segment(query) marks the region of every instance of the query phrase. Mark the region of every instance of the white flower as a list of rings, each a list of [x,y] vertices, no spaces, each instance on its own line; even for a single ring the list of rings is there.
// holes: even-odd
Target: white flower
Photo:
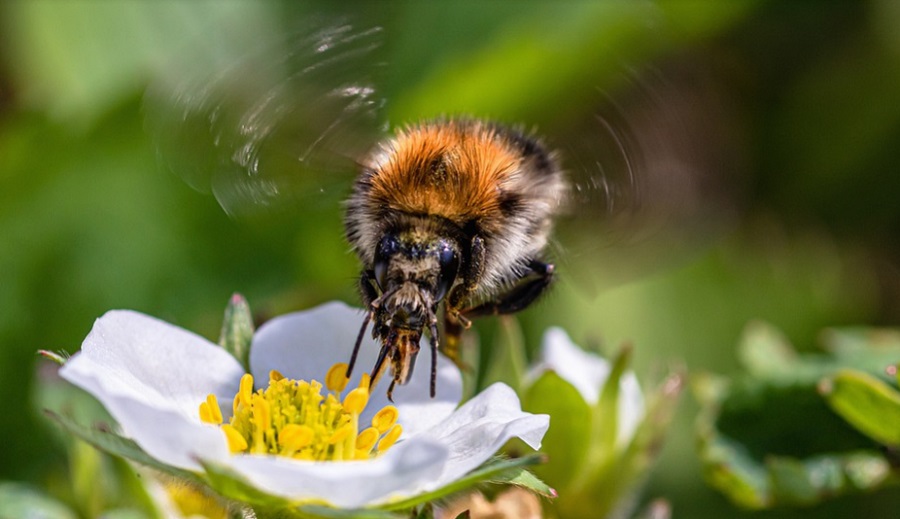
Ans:
[[[353,461],[306,461],[265,454],[232,454],[222,428],[201,422],[197,407],[212,393],[220,402],[230,402],[240,389],[243,368],[223,348],[182,329],[133,311],[112,311],[98,319],[79,352],[61,368],[60,375],[94,395],[118,422],[124,435],[133,439],[147,454],[167,465],[203,474],[201,460],[227,467],[263,492],[299,502],[314,501],[349,508],[375,506],[443,487],[487,461],[509,438],[519,437],[536,450],[548,426],[549,417],[522,412],[517,396],[509,387],[497,383],[457,409],[463,388],[458,369],[442,355],[438,360],[437,396],[429,398],[429,363],[427,347],[409,384],[393,391],[404,435],[394,447],[375,458]],[[311,310],[279,317],[263,325],[254,336],[250,359],[251,374],[258,381],[268,379],[270,370],[276,370],[291,380],[322,380],[332,365],[349,360],[363,314],[340,303],[330,303]],[[369,338],[362,345],[350,387],[358,386],[361,374],[373,366],[379,346]],[[368,406],[359,418],[360,423],[369,421],[374,411],[388,404],[382,384],[371,395]],[[226,423],[232,411],[223,409]]]
[[[529,375],[530,379],[535,380],[545,371],[553,371],[577,390],[590,406],[597,404],[603,387],[611,371],[610,363],[597,355],[585,351],[571,341],[564,329],[554,327],[547,330],[543,338],[540,360]],[[620,378],[616,440],[616,444],[620,446],[625,445],[631,438],[644,416],[644,399],[637,379],[634,373],[629,371]]]

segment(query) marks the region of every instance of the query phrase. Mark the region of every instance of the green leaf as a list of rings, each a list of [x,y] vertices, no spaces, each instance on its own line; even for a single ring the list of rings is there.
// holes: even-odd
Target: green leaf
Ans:
[[[766,461],[772,485],[774,499],[782,503],[794,505],[809,505],[817,502],[821,493],[837,490],[840,484],[840,476],[838,467],[835,459],[825,458],[820,466],[822,469],[820,481],[812,481],[805,462],[796,459],[773,456]]]
[[[551,417],[549,428],[542,442],[542,449],[547,455],[550,462],[535,468],[538,474],[556,488],[566,488],[587,461],[587,455],[591,439],[591,430],[592,411],[577,389],[554,372],[548,371],[541,375],[527,390],[523,397],[523,409],[535,414],[547,414]]]
[[[552,488],[531,472],[523,468],[520,468],[511,472],[505,480],[494,480],[493,483],[501,482],[525,488],[529,490],[545,497],[556,497],[556,490]]]
[[[771,379],[788,383],[795,383],[801,380],[808,382],[816,381],[835,368],[833,362],[830,358],[820,355],[799,355],[785,336],[775,327],[765,322],[757,321],[749,324],[745,327],[738,345],[738,355],[748,375],[760,379]]]
[[[235,293],[231,298],[225,311],[224,318],[219,340],[219,344],[240,362],[245,371],[249,372],[249,354],[254,331],[253,319],[248,302],[242,295]]]
[[[62,503],[38,490],[24,484],[11,482],[0,482],[0,519],[19,519],[23,518],[36,519],[77,519],[77,514]]]
[[[765,468],[742,449],[740,444],[720,435],[701,432],[699,449],[703,466],[703,474],[708,483],[726,495],[736,504],[746,508],[758,509],[767,507],[771,501],[768,478]]]
[[[149,517],[156,517],[156,505],[148,494],[145,483],[135,471],[135,466],[121,457],[103,453],[92,444],[82,440],[79,435],[72,435],[66,426],[53,429],[59,433],[61,444],[66,445],[69,474],[67,492],[70,496],[69,500],[81,516],[93,517],[112,509],[132,509]],[[34,400],[36,409],[58,410],[46,412],[51,417],[65,417],[66,421],[73,424],[95,424],[94,428],[101,431],[110,431],[114,422],[102,405],[93,396],[58,377],[47,377],[37,386]]]
[[[821,383],[820,388],[826,400],[833,410],[853,426],[868,436],[883,444],[895,446],[900,445],[900,393],[880,380],[863,372],[851,370],[843,370]]]
[[[434,514],[433,505],[429,503],[424,505],[419,509],[415,515],[415,519],[434,519]]]
[[[745,334],[745,348],[755,343],[761,351],[742,353],[750,371],[727,384],[708,376],[697,383],[702,411],[697,423],[700,456],[706,480],[736,503],[747,508],[761,509],[784,505],[811,505],[840,495],[873,490],[900,482],[891,467],[891,460],[866,434],[881,442],[896,445],[900,438],[900,395],[880,378],[889,359],[896,361],[898,350],[892,335],[859,330],[827,332],[825,346],[829,354],[796,354],[777,331],[758,327]],[[849,370],[848,365],[864,371]],[[787,368],[776,364],[788,362]],[[889,339],[877,341],[876,336]]]
[[[91,517],[99,516],[106,504],[104,469],[103,464],[103,454],[92,446],[83,441],[77,440],[72,441],[69,451],[69,467],[72,490],[74,499],[83,515]]]
[[[753,322],[746,326],[738,346],[738,355],[741,363],[749,373],[759,377],[772,376],[782,376],[790,374],[796,367],[798,356],[785,336],[775,327],[763,322]]]
[[[382,508],[392,511],[408,510],[416,506],[444,498],[456,493],[469,490],[482,483],[511,484],[511,479],[519,478],[520,482],[524,483],[524,478],[521,478],[521,469],[545,462],[545,456],[541,454],[534,454],[515,458],[509,458],[495,457],[477,469],[463,477],[437,490],[392,503]],[[535,487],[540,489],[540,484]]]
[[[376,509],[339,509],[322,505],[303,505],[297,508],[297,512],[300,517],[331,519],[404,519],[409,516],[403,515],[391,513]]]
[[[70,433],[99,449],[115,456],[119,456],[179,478],[197,483],[203,483],[202,479],[196,474],[166,465],[148,455],[135,443],[131,440],[115,434],[110,425],[87,427],[82,425],[66,415],[47,410],[44,413],[53,421]]]
[[[889,378],[885,372],[885,368],[890,365],[895,364],[900,356],[900,330],[882,328],[850,327],[826,329],[822,334],[822,347],[833,358],[834,369],[845,368],[852,368],[868,372],[873,375],[884,376],[886,381]]]
[[[886,481],[891,469],[886,459],[874,452],[857,452],[808,458],[803,460],[773,456],[765,461],[771,481],[774,501],[781,504],[798,505],[809,505],[817,503],[830,496],[851,491],[865,490],[875,488]]]
[[[833,328],[823,331],[823,345],[825,350],[838,357],[850,357],[875,352],[882,352],[891,355],[896,355],[900,350],[900,330],[891,329],[860,327],[850,327],[846,328]]]

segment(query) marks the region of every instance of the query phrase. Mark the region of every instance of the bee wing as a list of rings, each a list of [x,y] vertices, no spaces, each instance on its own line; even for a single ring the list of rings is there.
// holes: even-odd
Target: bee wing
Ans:
[[[742,162],[733,113],[714,80],[690,66],[679,65],[661,69],[629,71],[622,87],[611,93],[599,93],[596,108],[583,120],[567,128],[559,150],[570,182],[569,200],[557,226],[556,238],[563,277],[568,273],[591,292],[626,281],[701,250],[735,222],[742,181]]]
[[[375,86],[382,66],[377,57],[382,40],[379,28],[358,29],[348,24],[335,24],[261,42],[243,57],[221,66],[205,63],[189,64],[181,76],[160,81],[149,90],[144,101],[148,128],[156,140],[159,154],[166,165],[194,188],[206,192],[211,191],[228,215],[240,215],[276,205],[295,203],[328,206],[347,189],[357,161],[386,130],[381,118],[384,102]]]

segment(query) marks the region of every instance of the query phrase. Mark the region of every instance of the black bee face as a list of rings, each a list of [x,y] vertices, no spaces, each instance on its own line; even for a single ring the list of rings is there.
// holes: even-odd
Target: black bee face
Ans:
[[[402,233],[387,232],[379,242],[375,252],[371,271],[377,295],[370,304],[373,309],[373,336],[381,341],[383,348],[372,374],[373,385],[377,380],[389,360],[393,376],[390,393],[395,384],[405,385],[410,379],[418,352],[423,329],[428,329],[435,341],[437,320],[436,313],[438,305],[446,296],[456,281],[461,263],[459,245],[452,239],[431,235],[424,235],[413,231]]]
[[[384,299],[381,307],[390,317],[391,325],[421,330],[426,323],[426,314],[433,312],[437,304],[442,301],[456,281],[460,265],[459,246],[454,240],[442,237],[418,238],[410,233],[402,236],[390,232],[380,240],[374,256],[373,270],[375,282]]]

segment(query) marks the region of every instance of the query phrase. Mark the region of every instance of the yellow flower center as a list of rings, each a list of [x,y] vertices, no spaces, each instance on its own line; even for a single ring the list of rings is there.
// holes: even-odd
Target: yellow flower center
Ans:
[[[309,382],[288,379],[276,371],[270,372],[268,388],[253,391],[253,375],[246,374],[242,377],[239,389],[233,400],[233,413],[228,423],[223,423],[223,416],[215,395],[209,395],[199,407],[200,421],[220,426],[232,453],[275,454],[304,460],[331,461],[368,459],[384,453],[393,445],[402,433],[402,427],[397,423],[398,409],[391,404],[378,411],[372,420],[371,426],[360,430],[359,418],[369,400],[368,377],[364,376],[359,387],[352,389],[341,399],[341,394],[348,381],[345,376],[347,364],[335,364],[325,377],[328,392],[322,395],[322,384],[314,380]]]

